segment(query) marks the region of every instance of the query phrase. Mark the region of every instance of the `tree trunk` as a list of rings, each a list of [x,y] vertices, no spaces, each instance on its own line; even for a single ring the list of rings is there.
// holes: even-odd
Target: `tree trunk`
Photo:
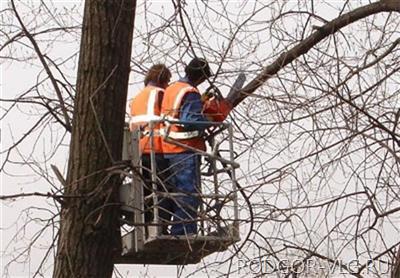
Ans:
[[[121,159],[123,131],[128,82],[130,70],[130,62],[136,1],[112,0],[87,0],[85,3],[77,82],[77,92],[75,101],[67,178],[66,195],[82,195],[86,197],[66,200],[61,212],[60,233],[53,277],[111,277],[113,269],[112,258],[119,238],[118,227],[118,194],[119,178],[110,174],[109,168]]]
[[[400,247],[397,251],[397,252],[393,259],[393,266],[391,276],[393,278],[400,278]]]

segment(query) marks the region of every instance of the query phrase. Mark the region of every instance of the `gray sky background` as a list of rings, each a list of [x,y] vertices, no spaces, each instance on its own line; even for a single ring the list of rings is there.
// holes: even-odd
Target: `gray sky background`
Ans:
[[[48,247],[52,244],[53,229],[46,229],[28,255],[17,259],[17,263],[13,263],[5,270],[5,265],[18,253],[29,245],[32,239],[36,237],[43,226],[37,219],[49,219],[56,211],[52,200],[38,197],[29,197],[15,201],[1,202],[1,246],[0,250],[1,262],[1,271],[7,271],[1,276],[18,277],[31,277],[36,269]],[[55,164],[65,175],[68,152],[69,137],[63,137],[62,127],[52,129],[46,128],[36,131],[38,135],[43,132],[38,141],[32,137],[30,141],[23,144],[13,154],[13,159],[20,160],[18,152],[26,155],[30,153],[47,168],[49,181],[59,184],[50,168],[50,164]],[[1,62],[1,71],[0,82],[1,98],[12,98],[36,83],[37,76],[43,78],[45,74],[37,60],[31,60],[33,64],[15,61]],[[25,192],[46,192],[51,191],[52,187],[45,179],[38,179],[39,168],[35,165],[10,164],[1,175],[1,187],[0,195],[15,194]],[[37,119],[25,113],[31,107],[27,106],[20,106],[18,110],[14,110],[1,123],[1,147],[2,151],[13,143],[15,139],[24,134],[27,130]],[[157,266],[125,265],[116,267],[123,277],[141,277],[147,275],[151,277],[176,277],[178,269],[173,266]],[[79,49],[79,43],[74,34],[67,38],[61,40],[48,49],[45,43],[40,44],[51,57],[68,57]],[[248,171],[259,167],[257,160],[253,160],[250,155],[241,158],[241,173],[238,177],[244,182],[249,181],[254,182],[255,178],[242,176]],[[276,41],[268,38],[265,42],[265,47],[259,47],[248,59],[262,59],[273,52],[275,46],[280,47]],[[345,1],[324,1],[329,4],[319,6],[318,14],[329,20],[334,18],[337,14],[334,8],[335,4],[341,4]],[[185,267],[182,273],[190,273],[197,269],[202,268],[207,263],[218,261],[229,256],[231,250],[223,254],[218,254],[207,257],[204,263],[194,266]],[[131,73],[128,97],[132,97],[141,87],[143,77],[137,74]],[[173,11],[169,1],[151,1],[150,8],[155,11],[159,11],[168,15]],[[139,4],[138,15],[135,20],[135,35],[146,32],[143,16],[144,5]],[[74,56],[63,67],[73,84],[76,72],[77,56]],[[144,57],[143,52],[146,47],[144,42],[134,40],[133,59]],[[82,8],[81,1],[54,1],[54,6],[61,10],[78,4]],[[163,53],[158,53],[153,60],[144,60],[143,65],[148,67],[155,62],[164,62],[168,64],[172,59],[167,58],[163,59]],[[216,49],[222,45],[223,37],[209,33],[210,44],[215,44]],[[248,62],[239,61],[231,67],[237,69],[246,69],[251,66],[258,67]],[[225,265],[221,267],[215,267],[207,268],[211,277],[224,270],[229,266]],[[235,11],[241,1],[229,1],[227,8]],[[52,153],[57,142],[62,144],[58,151],[47,161],[43,160]],[[46,262],[47,276],[51,276],[52,270],[51,255],[49,261]],[[266,9],[257,16],[260,20],[272,16]],[[397,239],[395,232],[389,225],[387,231],[390,238]],[[336,184],[340,185],[342,178],[338,175],[332,181],[332,185]],[[35,55],[22,47],[21,56]],[[8,1],[0,0],[2,10],[8,5]],[[17,2],[22,14],[26,11],[21,4]],[[170,50],[169,55],[175,55],[180,50]],[[206,276],[205,272],[198,272],[195,277]],[[44,85],[42,90],[51,90],[50,86]],[[264,226],[260,232],[271,232]],[[242,227],[241,231],[244,236],[247,227]],[[240,55],[240,47],[233,49]],[[298,1],[287,1],[295,6]],[[223,92],[227,93],[228,87],[223,86]],[[309,215],[309,221],[318,216]],[[28,111],[40,115],[41,111]],[[268,147],[263,146],[267,149],[261,153],[268,154]],[[270,190],[274,191],[274,188],[265,188],[266,192]],[[250,249],[249,255],[257,255]],[[283,162],[277,160],[276,167]],[[183,62],[190,60],[186,55]],[[74,17],[79,21],[79,13]],[[247,216],[243,210],[241,217]],[[173,80],[179,77],[174,73]],[[292,27],[289,21],[287,29]],[[228,82],[234,82],[234,76]],[[366,4],[367,0],[358,2]],[[244,7],[250,9],[251,4]],[[264,41],[261,34],[259,40]],[[168,50],[168,42],[164,47]],[[173,70],[179,69],[179,64]],[[343,188],[337,187],[338,192]],[[3,153],[1,161],[5,158]],[[148,18],[148,23],[153,19]],[[24,226],[28,220],[28,226]],[[343,275],[335,277],[347,277]]]

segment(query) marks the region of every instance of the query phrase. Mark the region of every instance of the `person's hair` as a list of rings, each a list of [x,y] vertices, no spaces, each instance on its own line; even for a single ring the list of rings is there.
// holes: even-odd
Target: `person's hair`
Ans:
[[[148,82],[153,82],[158,85],[161,85],[165,83],[168,83],[172,75],[171,74],[170,70],[163,64],[155,64],[150,68],[145,77],[144,82],[145,86],[146,86],[150,83]]]
[[[185,72],[188,79],[193,82],[201,79],[205,79],[211,76],[211,71],[209,66],[206,60],[202,58],[195,58],[191,60],[191,61],[185,68]]]

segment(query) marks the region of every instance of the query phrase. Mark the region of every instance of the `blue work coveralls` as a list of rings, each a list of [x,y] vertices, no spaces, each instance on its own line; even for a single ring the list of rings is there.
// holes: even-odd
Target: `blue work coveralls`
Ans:
[[[171,230],[171,235],[197,234],[197,224],[195,220],[197,217],[197,211],[201,201],[200,197],[191,195],[190,193],[199,193],[200,185],[200,168],[201,158],[199,154],[188,150],[187,152],[175,154],[164,154],[164,158],[168,161],[171,178],[170,183],[175,186],[176,193],[184,193],[184,196],[180,196],[176,197],[172,207],[174,217],[173,222],[180,222],[172,225]],[[200,94],[196,93],[189,93],[183,98],[180,114],[179,121],[192,122],[194,124],[184,124],[185,131],[190,131],[197,130],[201,132],[209,126],[207,118],[202,113],[203,105]],[[179,80],[190,84],[186,78]]]

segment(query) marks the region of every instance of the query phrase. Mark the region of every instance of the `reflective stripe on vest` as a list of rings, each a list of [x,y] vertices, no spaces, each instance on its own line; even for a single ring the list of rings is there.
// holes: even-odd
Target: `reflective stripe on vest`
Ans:
[[[191,139],[196,138],[200,136],[200,132],[196,130],[195,131],[181,132],[169,131],[168,133],[165,129],[161,129],[159,133],[159,134],[165,138],[169,138],[178,140]]]
[[[142,122],[144,123],[148,123],[153,120],[160,120],[161,118],[160,116],[155,114],[155,110],[154,108],[156,104],[156,98],[160,89],[154,88],[156,89],[151,90],[147,101],[147,112],[148,113],[135,116],[131,116],[130,123],[138,124]],[[132,100],[135,101],[135,100],[136,99]]]
[[[205,145],[204,138],[200,137],[201,132],[197,130],[191,131],[185,131],[183,124],[175,123],[180,121],[180,111],[186,94],[191,93],[201,94],[196,88],[185,82],[178,81],[170,85],[165,91],[162,107],[162,115],[165,120],[164,125],[165,130],[160,130],[165,139],[170,138],[179,141],[179,143],[186,145],[191,148],[202,150],[205,151]],[[189,148],[185,148],[171,142],[167,142],[164,139],[163,144],[163,153],[179,153],[191,151]]]
[[[130,122],[132,124],[149,123],[151,121],[161,121],[162,119],[162,117],[157,115],[152,115],[146,114],[148,115],[143,115],[133,116],[131,117]]]
[[[150,134],[148,125],[151,121],[155,121],[153,128],[153,148],[156,153],[162,153],[162,145],[161,138],[159,134],[160,123],[157,121],[161,121],[160,110],[158,100],[158,94],[163,93],[163,89],[161,88],[151,86],[147,86],[132,100],[131,105],[131,113],[130,124],[133,125],[143,126],[142,135],[143,136],[140,140],[140,148],[142,152],[147,153],[151,151],[150,139],[149,134]]]
[[[156,96],[158,95],[158,91],[157,89],[153,89],[150,93],[149,99],[147,105],[147,115],[151,115],[151,116],[155,115],[154,110],[154,108],[156,104]]]
[[[174,102],[173,109],[174,116],[178,116],[175,114],[179,113],[179,112],[181,106],[181,102],[183,98],[186,94],[186,93],[196,91],[198,90],[193,87],[186,87],[181,89],[176,97]],[[179,122],[179,119],[178,120]]]

